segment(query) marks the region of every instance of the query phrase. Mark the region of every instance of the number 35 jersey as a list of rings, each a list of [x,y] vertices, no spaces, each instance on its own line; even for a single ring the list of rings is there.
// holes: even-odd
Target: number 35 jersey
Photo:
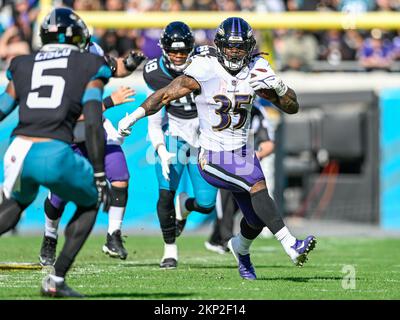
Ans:
[[[260,57],[255,58],[234,77],[224,69],[216,57],[210,56],[202,56],[198,55],[193,57],[190,63],[183,73],[193,78],[200,84],[201,92],[195,98],[200,125],[200,130],[199,145],[205,149],[213,151],[225,151],[234,150],[239,148],[246,144],[249,134],[251,109],[255,95],[254,91],[248,82],[251,78],[250,74],[252,69],[266,69],[270,68],[269,63],[264,59]]]
[[[100,79],[106,84],[111,76],[111,70],[105,63],[104,58],[88,53],[81,53],[72,46],[52,46],[47,50],[47,45],[40,51],[34,54],[19,56],[13,59],[7,72],[7,77],[13,81],[19,106],[19,122],[12,135],[22,135],[55,139],[69,143],[73,142],[73,132],[77,119],[81,115],[83,103],[82,99],[87,85],[91,80]],[[90,96],[84,95],[90,101]]]

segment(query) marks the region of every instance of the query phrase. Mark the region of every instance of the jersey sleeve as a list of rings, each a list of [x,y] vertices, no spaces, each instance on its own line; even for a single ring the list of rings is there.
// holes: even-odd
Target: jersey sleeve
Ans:
[[[146,84],[149,89],[154,92],[166,86],[173,80],[172,76],[168,74],[168,72],[161,62],[160,59],[162,58],[157,58],[151,60],[146,63],[143,69],[143,77]]]
[[[268,61],[260,56],[255,58],[254,63],[253,69],[261,69],[266,70],[275,74],[275,72],[272,68]]]
[[[13,79],[14,74],[17,66],[17,63],[18,57],[16,57],[12,59],[8,68],[6,72],[6,76],[9,81],[12,81]]]
[[[95,57],[98,59],[95,64],[97,72],[96,70],[94,74],[90,79],[90,80],[94,80],[99,79],[105,84],[107,84],[109,80],[112,76],[112,72],[110,68],[106,62],[103,57],[97,57],[99,56]]]
[[[212,62],[211,64],[211,60],[209,57],[205,56],[196,55],[191,58],[191,61],[184,71],[184,74],[193,78],[197,81],[200,82],[204,82],[210,80],[214,72],[212,72],[211,68]]]

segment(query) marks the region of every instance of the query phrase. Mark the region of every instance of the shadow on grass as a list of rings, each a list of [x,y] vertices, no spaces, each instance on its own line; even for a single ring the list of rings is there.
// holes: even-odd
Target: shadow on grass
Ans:
[[[293,276],[295,277],[258,277],[257,280],[266,281],[283,281],[302,282],[306,282],[320,280],[340,281],[343,280],[343,277],[337,276],[317,276],[303,277],[299,277]],[[361,278],[357,278],[354,280],[362,280]]]
[[[232,264],[226,265],[213,265],[197,264],[193,264],[189,263],[181,264],[181,266],[193,269],[236,269],[238,268],[237,264],[233,260]],[[269,269],[271,268],[288,269],[293,268],[292,266],[288,265],[274,265],[258,264],[254,264],[255,268],[265,268]]]
[[[85,295],[85,298],[117,298],[115,299],[122,298],[129,298],[133,299],[138,298],[142,298],[152,299],[150,298],[159,299],[167,299],[188,298],[194,296],[195,296],[195,294],[189,293],[136,293],[131,292],[127,293],[109,293],[89,294]]]
[[[189,269],[236,269],[238,268],[237,264],[233,260],[232,264],[226,265],[207,265],[206,263],[202,263],[202,264],[186,262],[178,264],[178,268],[175,270],[184,269],[182,268]],[[137,263],[122,263],[117,267],[133,268],[137,267],[141,268],[146,267],[160,268],[158,263]],[[271,269],[269,268],[285,269],[294,268],[290,265],[276,265],[256,264],[255,267],[258,268],[264,268]],[[314,268],[311,265],[306,268]]]

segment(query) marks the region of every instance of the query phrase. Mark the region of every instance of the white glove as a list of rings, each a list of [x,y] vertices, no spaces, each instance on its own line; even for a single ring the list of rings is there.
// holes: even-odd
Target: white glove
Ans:
[[[119,121],[118,124],[118,133],[122,136],[129,136],[131,133],[132,128],[131,127],[136,121],[136,119],[131,117],[127,112],[126,115],[126,116]]]
[[[256,91],[263,89],[271,89],[275,90],[278,96],[283,96],[286,92],[288,88],[286,84],[271,70],[265,71],[260,71],[256,70],[252,70],[251,74],[252,74],[251,78],[249,81],[250,86]]]
[[[130,114],[127,113],[125,117],[119,121],[118,126],[118,133],[122,136],[129,136],[131,133],[131,128],[137,120],[142,119],[145,115],[145,109],[141,107],[138,107],[135,111]]]
[[[162,173],[165,179],[168,181],[170,180],[169,175],[170,171],[169,166],[171,164],[172,160],[176,155],[175,153],[171,153],[167,151],[166,147],[162,144],[157,148],[157,152],[160,158],[161,162],[162,169]]]

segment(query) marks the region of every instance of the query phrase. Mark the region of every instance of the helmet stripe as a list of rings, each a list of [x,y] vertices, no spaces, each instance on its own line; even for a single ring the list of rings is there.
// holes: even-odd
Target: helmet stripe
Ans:
[[[239,33],[241,33],[242,32],[241,27],[241,21],[239,18],[238,20],[237,23],[238,21],[238,25]]]

